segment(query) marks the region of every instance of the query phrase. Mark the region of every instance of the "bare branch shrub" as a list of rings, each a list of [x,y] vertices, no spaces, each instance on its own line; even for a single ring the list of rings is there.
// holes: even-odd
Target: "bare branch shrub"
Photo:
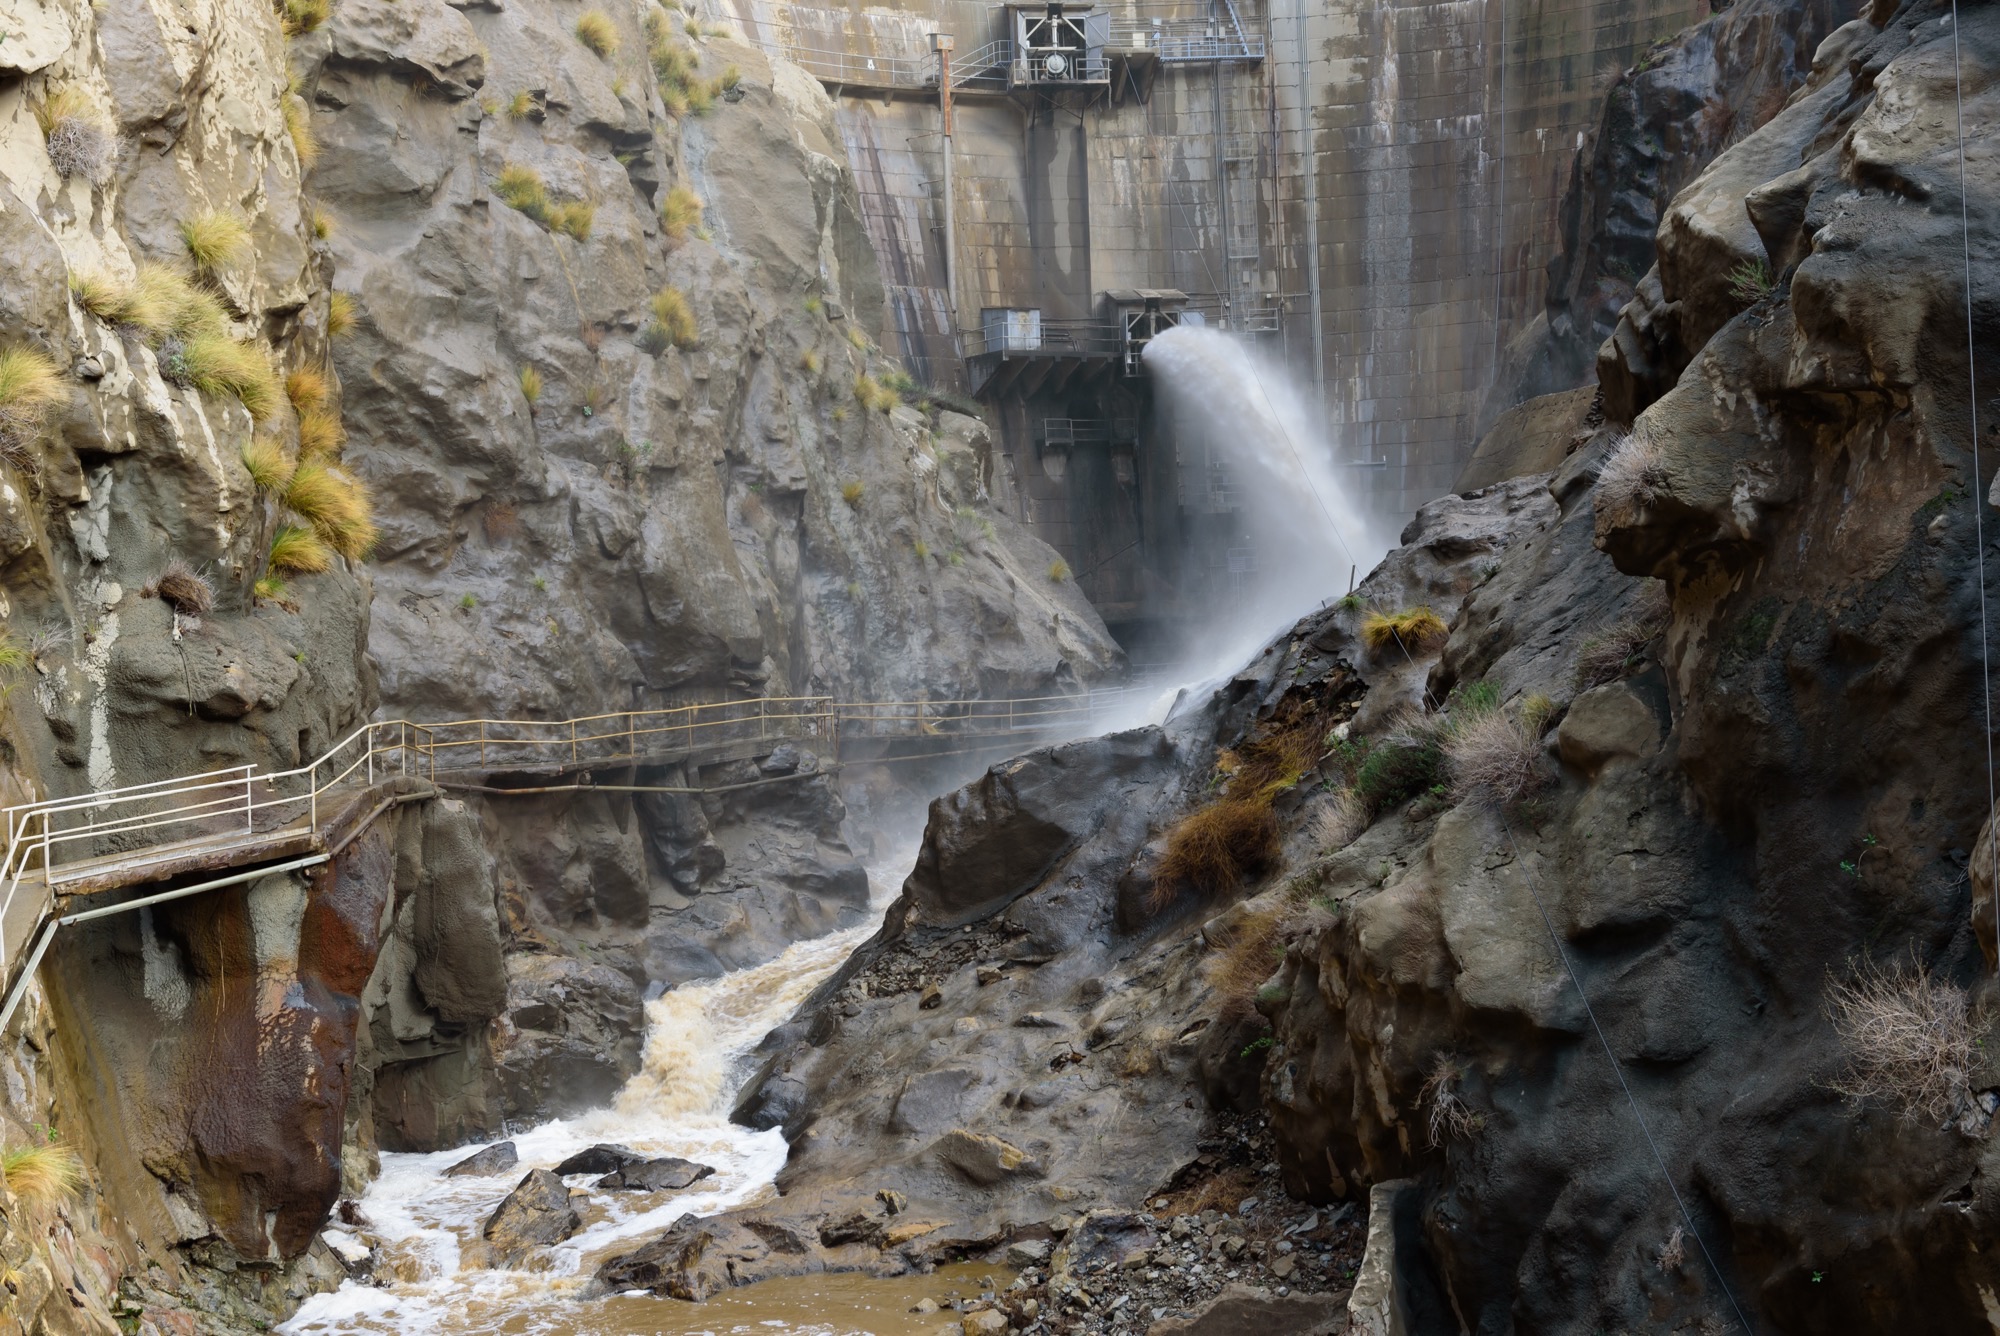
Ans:
[[[1653,587],[1635,601],[1626,616],[1586,638],[1579,647],[1574,664],[1574,686],[1579,693],[1618,679],[1640,653],[1663,629],[1670,609],[1662,586],[1653,581]]]
[[[1829,983],[1827,1005],[1849,1059],[1845,1073],[1830,1086],[1853,1101],[1880,1099],[1898,1108],[1905,1117],[1942,1125],[1957,1115],[1970,1097],[1970,1074],[1975,1054],[1975,1034],[1966,993],[1949,982],[1932,977],[1922,963],[1902,967],[1861,966],[1851,979]]]
[[[1595,505],[1600,512],[1651,505],[1667,482],[1664,463],[1664,453],[1652,432],[1644,426],[1638,426],[1613,448],[1599,472]]]
[[[1439,1054],[1433,1059],[1430,1072],[1419,1093],[1419,1105],[1429,1105],[1428,1125],[1429,1145],[1435,1149],[1451,1139],[1470,1139],[1484,1129],[1484,1115],[1473,1109],[1458,1090],[1465,1076],[1463,1064],[1451,1055]]]
[[[1678,1272],[1685,1262],[1684,1232],[1682,1226],[1676,1224],[1657,1254],[1658,1264],[1663,1271]]]
[[[149,590],[183,615],[197,617],[208,613],[214,606],[215,592],[210,580],[179,557],[170,561]]]
[[[1451,729],[1442,744],[1455,800],[1478,799],[1505,807],[1528,797],[1548,783],[1548,773],[1541,763],[1540,738],[1518,719],[1498,709],[1478,714]]]

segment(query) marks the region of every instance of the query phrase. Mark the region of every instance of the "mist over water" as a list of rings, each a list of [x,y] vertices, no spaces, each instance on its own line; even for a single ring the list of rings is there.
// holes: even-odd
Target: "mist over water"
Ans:
[[[1231,513],[1213,517],[1253,568],[1234,579],[1226,590],[1207,590],[1195,612],[1202,630],[1190,642],[1175,675],[1194,688],[1237,670],[1267,642],[1304,614],[1347,591],[1350,574],[1364,578],[1386,553],[1392,536],[1354,505],[1352,471],[1337,467],[1323,418],[1312,410],[1285,370],[1231,333],[1182,325],[1149,341],[1143,355],[1165,413],[1161,440],[1176,447],[1184,461],[1205,459],[1220,465]],[[1190,700],[1208,693],[1190,690]]]

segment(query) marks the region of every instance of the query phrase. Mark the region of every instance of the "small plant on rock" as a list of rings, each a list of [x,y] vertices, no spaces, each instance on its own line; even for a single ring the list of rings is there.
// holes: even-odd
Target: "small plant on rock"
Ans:
[[[309,368],[299,368],[288,373],[285,380],[286,395],[296,413],[301,414],[309,413],[323,406],[329,393],[327,381],[322,373]]]
[[[1578,648],[1573,670],[1573,685],[1579,693],[1621,678],[1663,629],[1668,612],[1664,597],[1656,594],[1638,601],[1629,614],[1586,638]]]
[[[684,241],[702,223],[703,205],[698,195],[686,185],[676,185],[667,192],[661,207],[662,225],[669,238],[676,242]]]
[[[519,387],[524,398],[531,407],[538,402],[543,390],[543,379],[538,370],[531,366],[524,366],[519,369],[518,379]]]
[[[124,324],[134,296],[133,285],[101,271],[71,271],[68,281],[71,295],[86,312],[110,324]]]
[[[288,38],[295,38],[315,31],[327,22],[331,13],[331,0],[281,0],[278,6],[283,31]]]
[[[329,338],[339,339],[352,332],[356,326],[358,317],[354,298],[348,293],[336,291],[330,295],[326,329]]]
[[[518,92],[511,97],[505,107],[506,116],[511,120],[518,121],[529,119],[536,111],[535,99],[530,92],[524,90]]]
[[[282,576],[322,573],[331,568],[334,553],[311,528],[283,523],[274,534],[267,562],[268,569]]]
[[[315,162],[319,154],[319,143],[312,125],[310,109],[303,97],[293,92],[284,98],[282,106],[283,119],[288,136],[293,145],[296,156],[302,169],[309,169]]]
[[[521,164],[508,163],[504,165],[494,184],[494,194],[505,204],[539,222],[545,221],[550,204],[546,185],[539,173],[532,168]]]
[[[843,482],[840,488],[841,497],[850,507],[858,507],[862,500],[865,492],[865,484],[860,480],[856,479]]]
[[[1830,982],[1827,993],[1828,1008],[1849,1060],[1845,1072],[1831,1084],[1834,1090],[1854,1101],[1881,1100],[1898,1108],[1905,1117],[1937,1125],[1959,1116],[1971,1096],[1971,1074],[1977,1054],[1974,1027],[1966,991],[1932,975],[1922,963],[1899,968],[1862,965],[1850,979]]]
[[[1245,798],[1226,798],[1192,812],[1170,828],[1164,852],[1155,871],[1152,901],[1155,909],[1165,908],[1179,892],[1188,891],[1207,901],[1217,901],[1237,893],[1248,881],[1269,871],[1279,855],[1279,826],[1268,801]]]
[[[309,525],[328,547],[351,560],[357,560],[372,547],[378,533],[372,519],[372,506],[366,489],[359,481],[319,460],[301,461],[284,490],[284,504]]]
[[[332,412],[316,408],[300,414],[298,419],[299,451],[301,459],[331,458],[338,455],[346,439],[345,432],[338,416]]]
[[[800,369],[809,374],[817,374],[821,368],[821,363],[819,355],[815,350],[808,349],[803,352],[800,361]]]
[[[588,242],[594,221],[595,204],[587,200],[564,202],[550,206],[545,214],[545,221],[552,231],[566,235],[580,243]]]
[[[1449,1140],[1471,1138],[1484,1128],[1484,1117],[1468,1104],[1460,1091],[1466,1072],[1463,1064],[1449,1055],[1440,1054],[1433,1060],[1429,1074],[1419,1093],[1419,1104],[1429,1104],[1428,1129],[1430,1147],[1437,1148]]]
[[[277,410],[281,399],[281,384],[265,353],[254,344],[237,342],[226,335],[206,334],[187,340],[175,365],[171,369],[171,377],[207,396],[237,398],[257,422],[267,421]]]
[[[1775,279],[1767,263],[1761,259],[1742,261],[1731,270],[1728,276],[1729,289],[1732,296],[1747,305],[1756,303],[1775,288]]]
[[[205,615],[214,607],[215,593],[212,582],[185,561],[177,557],[170,560],[160,575],[143,593],[160,598],[181,615],[195,618]]]
[[[0,1180],[11,1194],[38,1208],[52,1207],[71,1197],[82,1182],[82,1165],[74,1151],[64,1144],[51,1142],[12,1148],[0,1154]]]
[[[68,398],[68,388],[53,360],[38,350],[19,346],[0,351],[0,459],[24,472],[32,472],[35,458],[32,447],[49,412]]]
[[[655,293],[648,304],[652,319],[641,334],[641,345],[656,354],[671,346],[689,350],[698,345],[698,330],[691,306],[683,292],[676,287],[668,286]]]
[[[1071,578],[1072,572],[1067,562],[1060,557],[1050,563],[1047,574],[1051,582],[1059,584],[1066,582]]]
[[[1394,613],[1372,611],[1364,618],[1361,629],[1363,642],[1371,652],[1380,653],[1386,650],[1399,650],[1411,655],[1419,654],[1442,645],[1449,635],[1449,626],[1428,605],[1417,605]]]
[[[220,210],[206,210],[182,221],[179,228],[181,239],[190,260],[198,272],[212,274],[233,263],[247,253],[250,245],[249,229],[240,216]]]
[[[1650,506],[1668,483],[1664,453],[1652,431],[1641,423],[1611,450],[1600,470],[1597,483],[1595,505],[1600,514]]]
[[[577,20],[574,30],[577,39],[597,56],[608,59],[619,49],[619,38],[615,24],[602,10],[593,9],[585,12]]]
[[[293,464],[279,442],[267,437],[255,437],[242,448],[242,460],[253,484],[259,491],[281,493],[292,476]]]
[[[74,84],[54,90],[34,106],[34,115],[44,138],[51,165],[61,178],[80,177],[95,184],[102,181],[110,161],[114,140],[106,119],[85,90]]]
[[[1549,777],[1541,762],[1540,735],[1531,731],[1522,720],[1496,708],[1475,713],[1468,719],[1452,721],[1442,745],[1453,798],[1459,801],[1477,799],[1503,808],[1520,802],[1548,784]]]

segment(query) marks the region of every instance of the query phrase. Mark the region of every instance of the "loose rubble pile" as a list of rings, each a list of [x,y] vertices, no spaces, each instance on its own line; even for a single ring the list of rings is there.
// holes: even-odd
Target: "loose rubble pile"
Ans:
[[[1290,1200],[1282,1193],[1267,1126],[1261,1117],[1225,1116],[1201,1143],[1201,1156],[1139,1212],[1094,1211],[1060,1223],[1056,1239],[1025,1239],[1009,1245],[1000,1260],[1018,1274],[1002,1288],[985,1276],[976,1295],[947,1294],[921,1302],[913,1311],[961,1314],[960,1321],[942,1326],[939,1336],[1033,1336],[1037,1333],[1156,1333],[1256,1330],[1266,1336],[1321,1330],[1345,1319],[1345,1296],[1361,1263],[1366,1221],[1351,1202],[1322,1210]]]

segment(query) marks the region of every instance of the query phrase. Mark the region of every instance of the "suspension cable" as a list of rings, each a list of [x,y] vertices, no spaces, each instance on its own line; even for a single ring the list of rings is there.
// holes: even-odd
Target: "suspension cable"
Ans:
[[[1968,389],[1970,412],[1971,447],[1974,475],[1970,490],[1975,522],[1975,557],[1979,596],[1981,676],[1988,800],[1986,824],[1989,832],[1989,860],[2000,873],[2000,830],[1994,830],[1996,802],[1995,755],[1993,736],[1993,688],[1989,641],[1988,596],[1983,520],[1986,499],[1980,494],[1984,481],[1980,445],[1978,384],[1976,368],[1973,270],[1969,239],[1969,221],[1958,3],[1951,0],[1952,47],[1960,195],[1961,231],[1966,317]],[[1993,887],[1996,969],[2000,969],[2000,884]]]

